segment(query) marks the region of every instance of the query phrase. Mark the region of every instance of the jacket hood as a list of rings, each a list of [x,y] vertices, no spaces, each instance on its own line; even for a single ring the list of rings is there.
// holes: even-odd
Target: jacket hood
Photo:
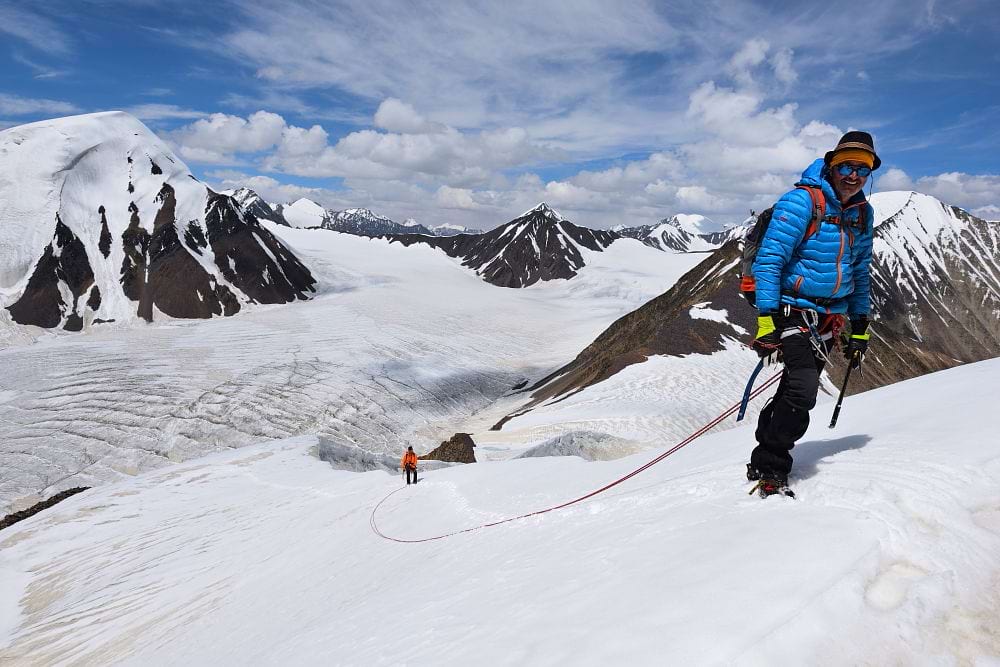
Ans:
[[[828,202],[836,202],[836,206],[840,206],[839,198],[836,194],[831,182],[827,179],[828,169],[823,158],[819,158],[812,162],[803,172],[800,179],[795,185],[819,186],[821,187]],[[866,200],[863,189],[850,200],[849,206]]]
[[[825,177],[826,175],[826,167],[823,158],[818,158],[811,163],[802,173],[800,180],[795,185],[820,186],[830,190],[827,194],[833,194],[832,190],[832,186]]]

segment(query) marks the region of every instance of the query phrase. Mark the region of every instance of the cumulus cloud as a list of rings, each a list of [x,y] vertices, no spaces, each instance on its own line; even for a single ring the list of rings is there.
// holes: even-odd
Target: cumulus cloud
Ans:
[[[246,118],[223,114],[215,114],[174,131],[171,136],[182,156],[198,162],[214,164],[237,164],[241,156],[268,150],[261,164],[265,169],[301,176],[400,180],[417,179],[425,183],[437,181],[452,187],[496,185],[504,179],[497,170],[523,166],[560,155],[559,151],[534,142],[524,129],[516,127],[476,132],[462,132],[454,128],[425,121],[409,107],[395,100],[389,105],[381,105],[375,122],[380,126],[407,130],[401,133],[369,129],[352,132],[331,143],[327,133],[320,125],[304,128],[290,125],[278,114],[260,111]]]
[[[273,148],[281,141],[286,125],[284,119],[280,115],[260,110],[247,118],[217,113],[181,128],[171,134],[171,138],[179,145],[182,156],[199,162],[222,164],[229,164],[239,161],[234,157],[234,153],[254,153]]]
[[[478,208],[478,205],[473,198],[473,194],[471,190],[462,188],[454,188],[446,186],[441,186],[435,194],[435,200],[439,206],[448,209],[464,209],[469,210]]]
[[[444,129],[442,126],[430,123],[410,105],[395,98],[388,98],[380,104],[374,116],[374,122],[375,126],[391,132],[406,134],[414,134],[438,131]]]

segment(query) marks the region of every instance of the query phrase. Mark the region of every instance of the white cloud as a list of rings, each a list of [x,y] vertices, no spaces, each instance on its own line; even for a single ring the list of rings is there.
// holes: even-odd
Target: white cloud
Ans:
[[[793,53],[791,49],[786,48],[775,52],[770,61],[774,71],[775,76],[779,82],[788,86],[794,84],[798,79],[798,75],[792,64],[792,59]]]
[[[443,126],[430,123],[410,105],[395,98],[388,98],[380,104],[374,116],[374,125],[390,132],[405,134],[414,134],[432,132],[443,130]]]
[[[71,41],[67,33],[62,30],[52,21],[29,10],[4,4],[0,6],[0,33],[5,33],[25,41],[36,49],[55,55],[65,55],[69,53]]]
[[[708,211],[723,211],[730,205],[720,197],[709,192],[707,188],[703,186],[685,186],[678,188],[677,195],[678,204],[687,210]]]
[[[34,71],[34,79],[42,80],[59,78],[66,76],[70,73],[68,70],[55,68],[39,63],[16,52],[11,54],[11,59],[22,64]]]
[[[181,155],[185,158],[200,162],[223,164],[229,164],[238,161],[232,156],[236,153],[253,153],[273,148],[281,141],[283,132],[286,127],[284,119],[279,115],[263,111],[258,111],[246,119],[240,117],[217,113],[181,128],[171,134],[171,138],[178,144]]]
[[[1000,206],[996,205],[989,205],[975,208],[971,211],[974,215],[987,220],[996,221],[1000,221]]]
[[[274,149],[261,162],[265,169],[301,176],[363,179],[418,180],[429,185],[433,181],[453,187],[495,185],[505,180],[496,170],[523,166],[547,157],[559,157],[559,152],[533,142],[525,130],[517,127],[465,133],[451,127],[424,123],[425,133],[400,133],[363,130],[349,133],[331,145],[326,131],[317,124],[308,129],[289,125],[280,115],[262,111],[245,118],[218,113],[176,130],[171,135],[181,155],[194,161],[213,164],[234,164],[244,155]],[[403,119],[397,114],[388,120],[383,114],[382,121],[398,128]],[[403,107],[394,104],[388,107],[393,114]],[[415,130],[417,126],[411,123],[406,129]]]
[[[173,104],[164,104],[150,103],[131,107],[125,110],[129,113],[144,121],[169,119],[191,119],[202,118],[208,115],[207,113],[189,109],[185,109]]]
[[[791,134],[797,124],[793,117],[798,105],[790,104],[758,111],[764,99],[760,94],[748,91],[737,91],[717,86],[712,80],[701,85],[691,94],[687,115],[712,134],[722,139],[744,145],[763,145],[772,144]]]
[[[757,38],[747,41],[740,50],[733,55],[727,66],[727,70],[736,81],[745,86],[749,86],[753,84],[752,70],[764,62],[770,47],[769,42],[763,39]]]
[[[454,188],[446,186],[441,186],[435,194],[435,200],[437,204],[443,208],[450,209],[465,209],[469,210],[478,208],[478,204],[474,201],[471,190],[462,188]]]
[[[80,111],[79,107],[71,103],[56,100],[29,98],[0,93],[0,114],[5,114],[13,116],[18,116],[42,113],[56,115],[63,115],[76,113]]]
[[[882,175],[875,171],[875,178],[880,189],[885,190],[913,190],[914,184],[910,178],[903,170],[896,168],[888,168]]]

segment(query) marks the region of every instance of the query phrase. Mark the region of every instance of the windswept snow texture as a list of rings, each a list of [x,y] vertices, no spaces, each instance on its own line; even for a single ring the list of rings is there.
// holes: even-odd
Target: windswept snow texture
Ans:
[[[236,313],[246,304],[278,304],[308,298],[314,282],[309,270],[231,197],[216,193],[194,178],[184,164],[138,120],[122,112],[106,112],[28,124],[0,132],[0,325],[8,318],[20,324],[77,331],[96,323],[174,318],[205,318]]]
[[[256,308],[231,318],[202,321],[172,321],[156,327],[95,329],[80,335],[47,336],[34,345],[0,350],[0,513],[27,506],[64,488],[100,484],[128,474],[215,451],[309,432],[377,454],[399,455],[407,444],[424,453],[455,433],[485,431],[511,404],[502,400],[499,414],[483,413],[518,384],[541,377],[568,360],[609,322],[662,292],[692,266],[696,257],[666,256],[629,239],[601,252],[580,249],[587,263],[573,280],[542,283],[523,290],[499,290],[436,249],[319,230],[297,229],[263,223],[311,266],[320,282],[317,298],[291,307]]]
[[[420,484],[407,488],[397,474],[340,472],[309,455],[315,437],[267,443],[154,472],[80,494],[0,533],[0,662],[18,664],[674,665],[993,665],[1000,659],[1000,446],[994,432],[991,397],[1000,391],[1000,361],[993,360],[932,375],[846,399],[837,432],[818,419],[796,448],[795,499],[750,497],[743,472],[753,426],[706,437],[608,492],[562,510],[432,542],[404,545],[377,538],[371,530],[372,508],[393,492],[373,518],[384,534],[409,540],[429,537],[557,505],[595,490],[648,462],[651,452],[611,462],[587,462],[575,457],[532,458],[457,466],[425,474]]]

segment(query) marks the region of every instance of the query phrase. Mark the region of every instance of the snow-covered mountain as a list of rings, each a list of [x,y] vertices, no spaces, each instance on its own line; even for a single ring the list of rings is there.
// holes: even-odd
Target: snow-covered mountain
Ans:
[[[731,240],[743,240],[756,221],[756,217],[754,216],[749,218],[741,224],[728,227],[722,230],[705,234],[701,237],[709,244],[720,248]]]
[[[0,270],[0,299],[15,323],[79,330],[93,323],[136,318],[152,321],[157,313],[180,318],[201,318],[233,314],[249,303],[283,303],[308,298],[315,282],[307,268],[251,214],[245,213],[233,198],[215,192],[199,182],[165,144],[136,119],[122,112],[107,112],[34,123],[0,131],[0,247],[4,252]]]
[[[709,232],[703,230],[714,229],[717,225],[704,216],[690,214],[678,214],[655,225],[645,225],[629,227],[617,227],[613,230],[622,236],[639,240],[652,247],[669,252],[704,252],[719,248],[733,234],[732,230]]]
[[[307,198],[301,198],[290,204],[277,206],[275,210],[286,221],[289,226],[297,228],[319,228],[329,224],[335,213],[325,209],[319,204]]]
[[[243,187],[236,190],[231,195],[240,206],[244,212],[251,214],[259,220],[268,220],[277,224],[286,226],[290,226],[287,220],[267,202],[254,191],[248,188]]]
[[[482,230],[464,227],[464,226],[445,223],[440,225],[434,226],[430,228],[434,235],[439,236],[451,236],[459,234],[479,234],[483,233]]]
[[[524,287],[543,281],[572,278],[586,264],[581,250],[602,251],[621,236],[613,232],[591,229],[574,225],[543,202],[517,218],[488,232],[479,234],[459,234],[445,238],[414,235],[397,235],[389,238],[408,246],[417,243],[424,243],[440,249],[452,257],[460,259],[463,265],[472,269],[489,283],[503,287]]]
[[[434,235],[431,230],[419,224],[400,224],[384,216],[375,213],[368,209],[362,208],[353,208],[338,212],[332,215],[330,219],[321,225],[324,229],[363,236],[375,237],[390,234],[417,234]]]
[[[854,393],[964,363],[1000,356],[1000,225],[984,221],[926,195],[909,192],[890,192],[873,195],[872,202],[877,214],[872,266],[873,338],[863,377],[853,378],[850,392]],[[705,259],[665,293],[615,322],[570,363],[530,386],[531,399],[498,423],[497,427],[553,399],[595,385],[627,367],[655,355],[720,354],[752,335],[756,311],[737,293],[740,247],[739,241],[731,241]],[[740,384],[742,369],[737,367],[725,383]],[[835,373],[839,373],[843,361],[834,354]]]

